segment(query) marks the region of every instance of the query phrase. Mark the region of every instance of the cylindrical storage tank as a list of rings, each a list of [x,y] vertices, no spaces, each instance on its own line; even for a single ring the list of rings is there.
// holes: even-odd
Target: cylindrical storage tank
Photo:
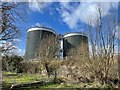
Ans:
[[[30,59],[34,59],[35,57],[36,52],[41,40],[45,37],[51,35],[57,36],[56,35],[55,31],[49,28],[45,27],[34,27],[29,29],[28,28],[27,35],[26,46],[25,55],[25,59],[30,60]]]
[[[88,38],[87,34],[80,32],[70,32],[72,33],[68,33],[64,35],[64,42],[63,46],[64,50],[64,54],[63,55],[64,57],[69,56],[71,49],[75,49],[79,48],[84,49],[84,52],[88,54]],[[78,54],[74,52],[75,53],[70,53],[73,54]],[[76,52],[77,52],[77,51],[76,50]]]

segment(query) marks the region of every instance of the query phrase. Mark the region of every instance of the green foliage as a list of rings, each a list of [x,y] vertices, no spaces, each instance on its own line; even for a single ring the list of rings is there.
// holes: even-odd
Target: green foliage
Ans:
[[[21,69],[21,63],[23,59],[21,58],[23,57],[17,56],[5,56],[3,57],[2,58],[2,70],[5,71],[18,72],[18,73],[22,72]]]

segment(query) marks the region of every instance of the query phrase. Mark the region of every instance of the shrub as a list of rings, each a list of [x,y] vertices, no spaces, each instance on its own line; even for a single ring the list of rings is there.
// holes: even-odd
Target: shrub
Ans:
[[[20,65],[22,64],[20,64],[23,60],[23,58],[19,56],[6,56],[2,57],[2,70],[5,71],[18,72],[23,72],[21,70],[21,66]]]

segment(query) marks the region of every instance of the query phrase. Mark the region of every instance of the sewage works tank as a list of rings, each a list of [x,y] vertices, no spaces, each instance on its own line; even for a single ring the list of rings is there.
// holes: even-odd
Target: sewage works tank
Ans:
[[[26,46],[25,55],[25,59],[30,60],[30,59],[34,59],[35,57],[36,52],[41,41],[44,37],[51,35],[56,36],[56,33],[53,29],[45,27],[35,27],[28,29],[27,34]]]
[[[65,34],[63,38],[64,38],[63,41],[63,57],[69,56],[70,52],[70,51],[72,48],[75,49],[82,47],[80,48],[85,50],[83,51],[86,52],[88,55],[88,38],[87,34],[80,32],[73,32]],[[76,54],[78,53],[73,53],[73,55]]]

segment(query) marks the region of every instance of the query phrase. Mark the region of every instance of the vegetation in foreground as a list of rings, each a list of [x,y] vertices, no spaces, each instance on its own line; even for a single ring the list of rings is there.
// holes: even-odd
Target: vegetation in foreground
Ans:
[[[42,80],[47,81],[48,79],[48,77],[38,74],[32,74],[18,73],[20,74],[9,72],[3,72],[3,89],[7,87],[10,87],[11,85],[18,84],[30,83],[38,81],[44,81]],[[40,85],[27,87],[26,88],[30,90],[37,90],[38,88],[38,90],[42,88],[112,88],[108,85],[101,85],[98,83],[84,83],[72,84],[68,84],[64,83],[56,84],[52,83],[54,84],[50,84],[41,86]],[[21,86],[20,88],[22,88]]]
[[[48,78],[46,76],[38,74],[31,74],[21,73],[7,72],[3,72],[3,84],[2,88],[4,89],[5,88],[9,88],[13,85],[18,84],[23,84],[35,82],[45,80],[47,81]]]
[[[118,64],[115,52],[118,40],[116,36],[117,29],[115,29],[118,24],[117,23],[117,19],[114,10],[112,11],[113,13],[103,20],[102,17],[103,8],[100,5],[96,8],[98,12],[98,16],[95,28],[91,27],[94,21],[91,16],[88,20],[88,25],[87,25],[89,34],[88,36],[91,48],[91,52],[90,54],[91,58],[88,57],[87,52],[84,52],[84,46],[87,45],[83,43],[79,46],[70,50],[69,51],[67,59],[60,62],[57,60],[53,60],[55,59],[56,51],[58,51],[58,43],[51,43],[56,41],[57,39],[56,37],[50,38],[44,38],[40,43],[38,47],[38,51],[36,51],[36,58],[37,62],[26,62],[22,63],[23,59],[19,57],[15,56],[4,56],[2,59],[2,70],[4,71],[17,72],[15,73],[3,73],[3,86],[17,84],[26,83],[30,83],[35,81],[46,80],[52,76],[56,81],[61,75],[63,79],[64,78],[65,78],[64,83],[57,84],[53,84],[41,86],[30,87],[30,88],[35,90],[37,88],[64,88],[68,87],[75,88],[84,88],[82,87],[88,88],[92,88],[97,87],[95,88],[109,87],[109,85],[112,87],[117,87],[119,79],[118,76],[119,72],[118,71]],[[0,39],[0,41],[4,42],[8,42],[12,43],[13,39],[16,39],[19,35],[19,31],[17,26],[13,24],[17,20],[13,16],[14,15],[9,14],[10,10],[12,12],[13,8],[17,7],[18,5],[11,3],[12,4],[6,3],[2,5],[2,10],[4,14],[2,26],[4,26],[1,35],[4,37]],[[11,47],[6,49],[7,48],[2,47],[2,53],[7,54],[8,51],[13,49],[12,45]],[[40,75],[43,74],[47,74],[44,78]],[[9,32],[11,29],[14,31]],[[8,16],[12,16],[13,17],[6,17]],[[6,23],[12,23],[12,24],[8,24]],[[10,37],[14,35],[16,36],[12,37]],[[11,26],[14,27],[14,28],[11,28]],[[31,74],[26,74],[26,73],[30,73]],[[5,8],[7,5],[7,9]],[[45,71],[44,73],[42,72]],[[39,73],[41,74],[36,74]]]
[[[46,76],[38,74],[33,74],[19,73],[5,72],[3,72],[3,82],[6,83],[19,84],[32,82],[44,80],[48,79],[47,78]]]
[[[67,60],[56,60],[50,59],[52,60],[42,63],[44,62],[37,61],[23,62],[23,59],[20,57],[14,56],[7,57],[3,57],[3,63],[2,61],[3,71],[3,88],[9,88],[12,86],[10,85],[15,85],[37,82],[44,81],[42,82],[49,81],[49,79],[52,79],[51,83],[43,85],[38,85],[26,86],[30,89],[34,89],[35,90],[41,88],[97,88],[110,87],[110,88],[114,87],[118,87],[117,84],[118,86],[117,72],[117,62],[113,63],[109,69],[111,70],[108,75],[109,75],[108,83],[104,83],[103,71],[102,67],[104,68],[104,64],[103,66],[101,65],[101,67],[95,65],[97,65],[102,64],[96,60],[92,60],[91,62],[91,64],[89,59],[82,57],[84,58],[78,58],[82,56],[80,56],[77,58],[72,57]],[[6,90],[8,89],[4,89],[2,90]],[[116,58],[115,60],[117,60]],[[101,61],[100,59],[99,61]],[[58,83],[59,81],[59,85]],[[92,69],[93,68],[95,69]]]

